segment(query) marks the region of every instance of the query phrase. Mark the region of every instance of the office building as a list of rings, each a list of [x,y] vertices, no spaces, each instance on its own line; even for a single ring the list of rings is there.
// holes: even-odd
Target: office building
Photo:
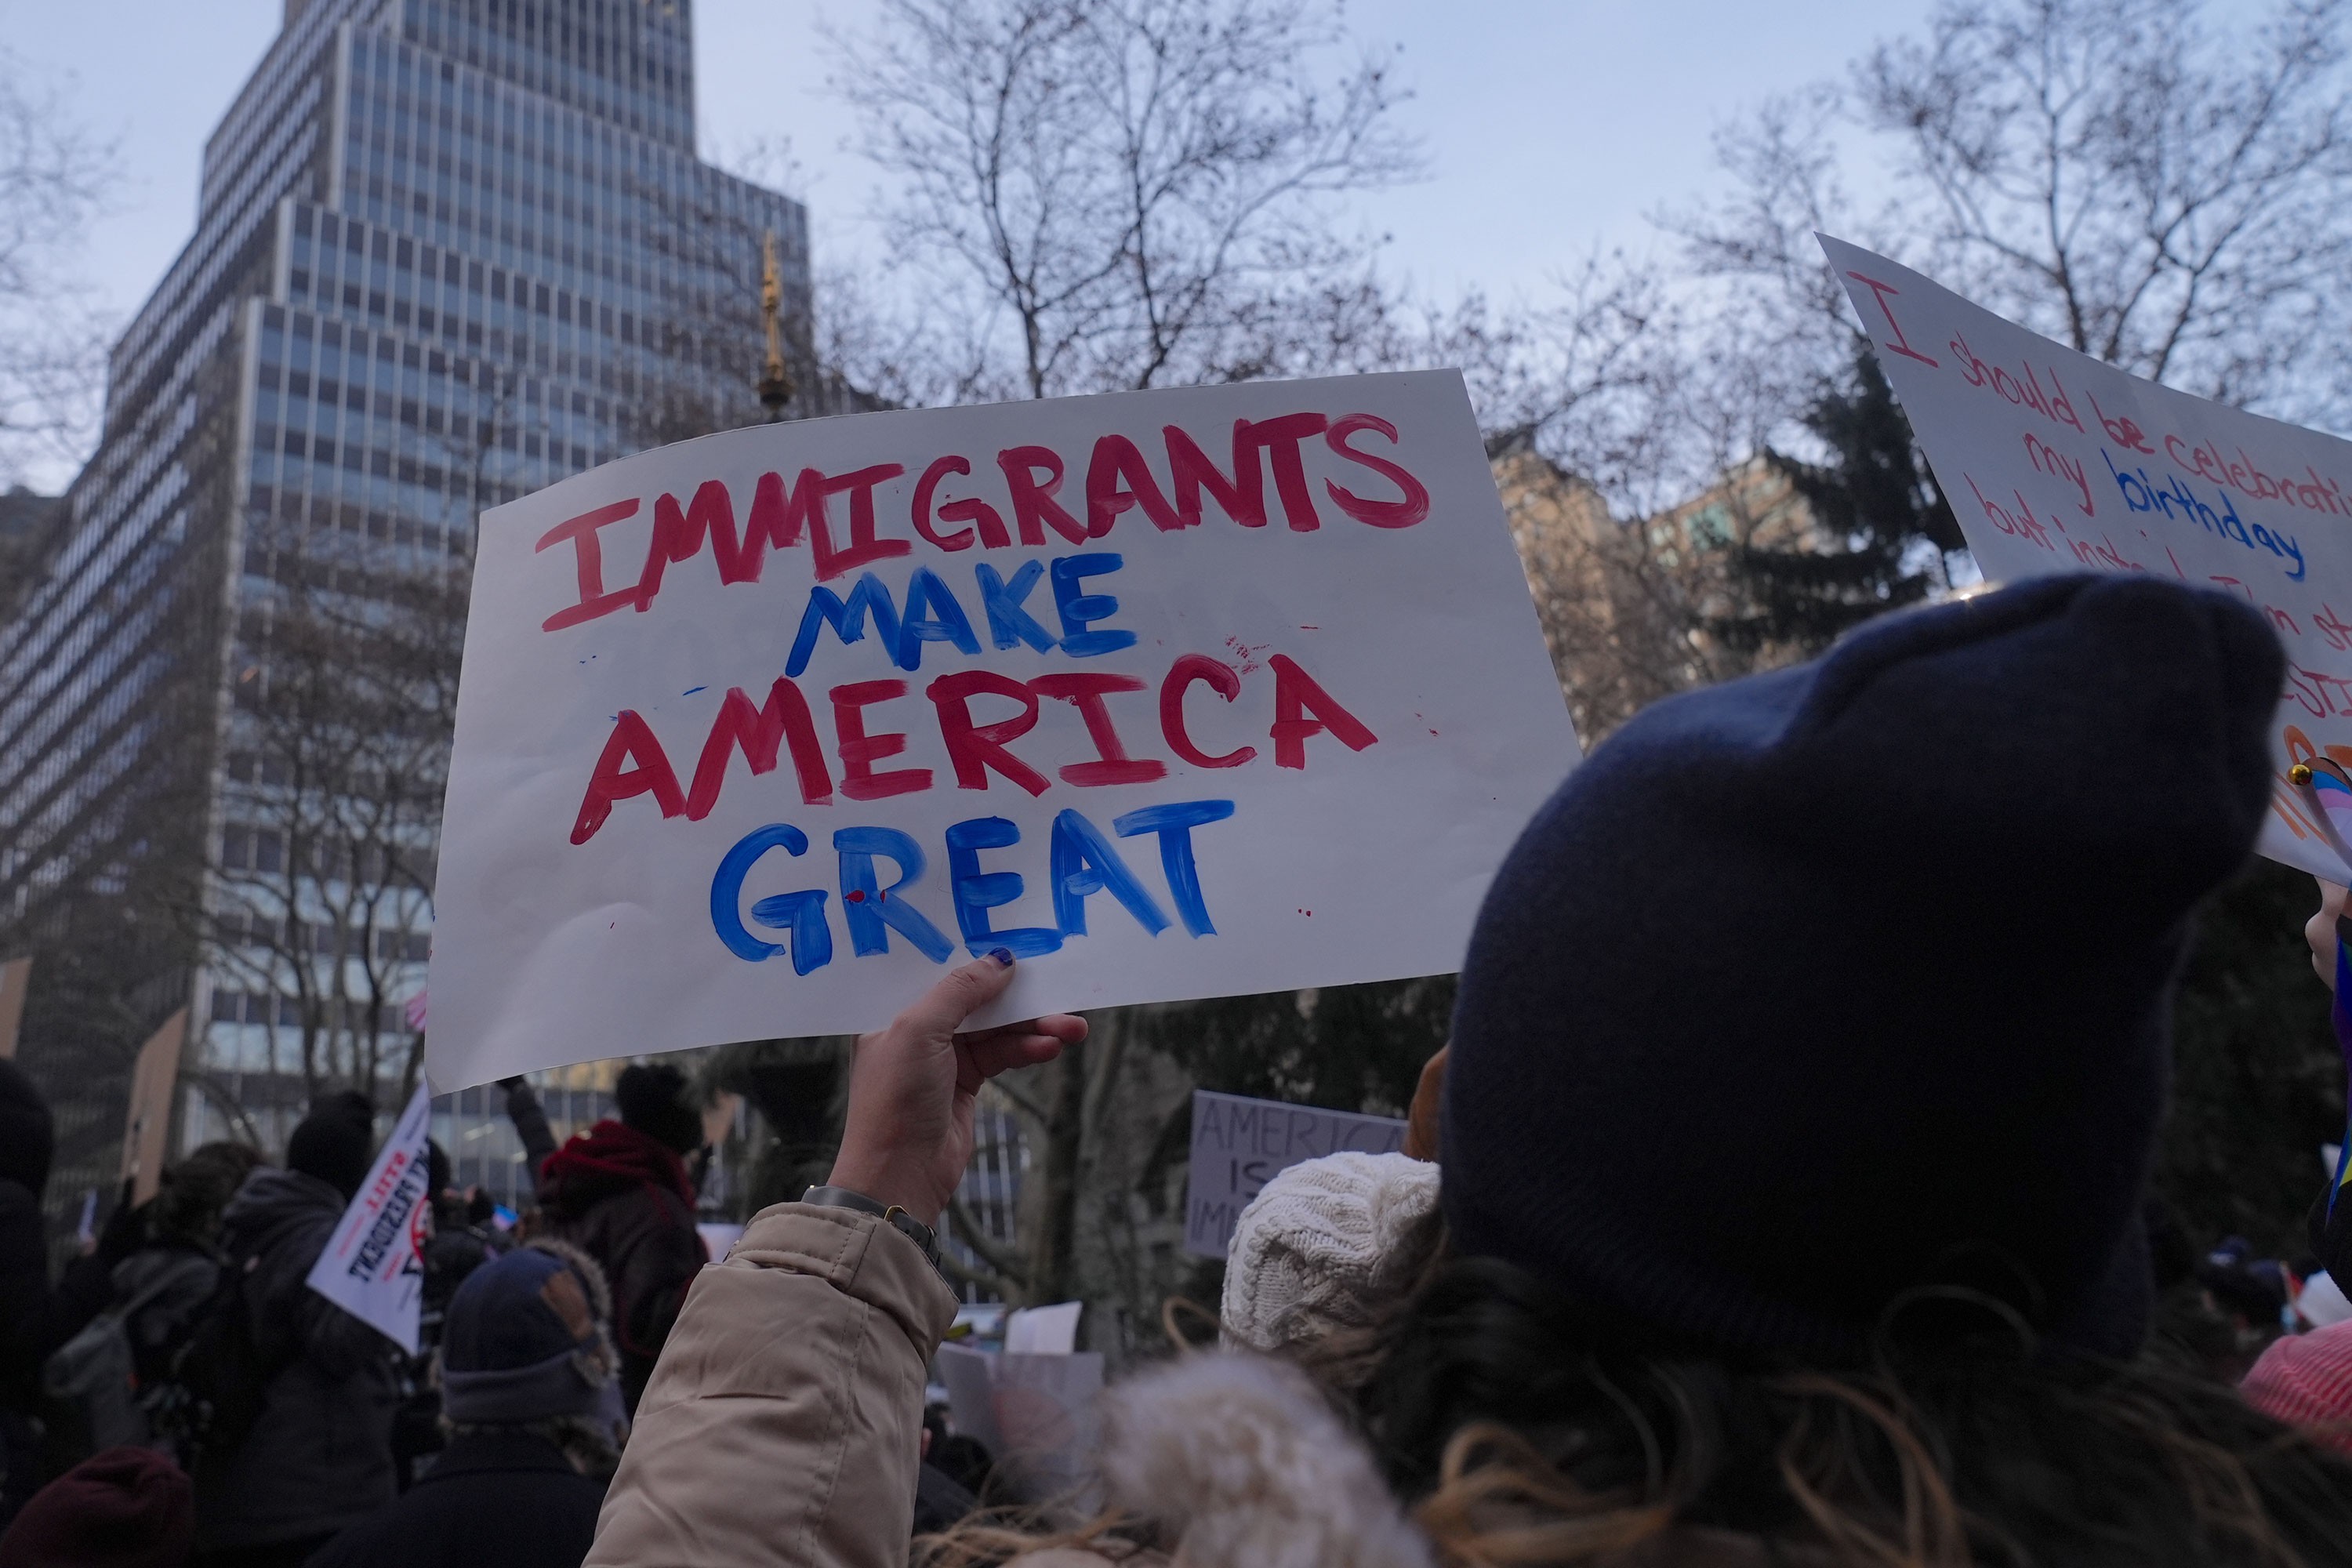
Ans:
[[[236,1132],[275,1146],[316,1084],[361,1075],[394,1089],[412,1068],[429,924],[435,813],[471,532],[478,511],[644,445],[756,418],[761,238],[774,236],[792,336],[804,342],[808,298],[804,209],[697,158],[690,0],[287,0],[282,28],[205,146],[195,232],[113,349],[100,446],[37,541],[15,613],[0,633],[0,952],[37,954],[21,1058],[58,1101],[60,1205],[113,1181],[131,1056],[178,1005],[193,1008],[182,1140]],[[833,411],[841,395],[803,369],[793,414]]]

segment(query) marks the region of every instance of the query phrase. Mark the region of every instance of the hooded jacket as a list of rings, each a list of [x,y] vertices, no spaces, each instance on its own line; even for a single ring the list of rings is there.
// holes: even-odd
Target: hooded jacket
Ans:
[[[621,1384],[627,1406],[634,1413],[690,1286],[709,1258],[694,1221],[694,1194],[680,1156],[659,1140],[609,1118],[576,1135],[543,1163],[539,1196],[542,1215],[539,1232],[578,1246],[601,1266],[612,1288],[614,1305],[614,1331],[621,1360]]]
[[[391,1438],[397,1393],[393,1366],[397,1349],[374,1329],[307,1288],[307,1276],[330,1239],[347,1201],[330,1183],[303,1173],[263,1166],[248,1176],[224,1215],[222,1242],[230,1267],[246,1270],[242,1300],[255,1344],[270,1373],[258,1418],[242,1443],[224,1455],[207,1456],[197,1464],[198,1542],[201,1552],[259,1545],[332,1533],[392,1501],[396,1489]]]

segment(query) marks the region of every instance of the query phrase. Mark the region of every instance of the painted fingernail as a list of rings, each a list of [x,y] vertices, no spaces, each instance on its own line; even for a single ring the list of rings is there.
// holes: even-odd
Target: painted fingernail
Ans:
[[[1001,946],[991,951],[989,956],[1002,967],[1011,967],[1013,963],[1013,955],[1008,948]]]

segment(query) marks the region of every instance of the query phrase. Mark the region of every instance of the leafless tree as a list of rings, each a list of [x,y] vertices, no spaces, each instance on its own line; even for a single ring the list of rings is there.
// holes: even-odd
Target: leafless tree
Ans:
[[[29,68],[0,50],[0,488],[21,479],[31,464],[77,461],[92,426],[103,382],[105,333],[87,289],[74,272],[88,229],[115,176],[113,153],[81,129],[58,89],[37,92],[25,86]]]
[[[1896,254],[1991,308],[2086,353],[2198,395],[2341,427],[2352,422],[2352,390],[2340,353],[2352,291],[2352,108],[2347,108],[2346,0],[2284,0],[2267,14],[2209,17],[2194,0],[1998,0],[1943,5],[1919,38],[1885,42],[1854,65],[1850,79],[1769,103],[1718,138],[1734,193],[1713,206],[1670,219],[1701,274],[1738,282],[1740,310],[1779,323],[1801,374],[1833,374],[1850,351],[1847,309],[1810,237],[1822,226]],[[1838,141],[1858,133],[1884,197],[1866,206],[1849,195]]]
[[[1349,43],[1337,5],[1312,0],[887,0],[869,38],[836,40],[839,89],[860,116],[865,152],[896,184],[883,219],[892,266],[885,289],[855,275],[828,276],[820,297],[824,359],[893,403],[941,404],[1193,384],[1396,362],[1407,326],[1370,265],[1376,239],[1343,229],[1336,204],[1412,174],[1415,150],[1389,122],[1398,93],[1382,64]],[[991,1288],[1019,1300],[1053,1301],[1079,1292],[1077,1197],[1114,1127],[1130,1058],[1131,1018],[1097,1015],[1095,1037],[1052,1067],[1003,1086],[1030,1152],[1016,1246],[964,1212],[956,1220]]]
[[[235,632],[223,826],[210,847],[205,889],[191,917],[218,973],[241,983],[268,1033],[269,1074],[301,1085],[305,1102],[331,1086],[404,1099],[421,1069],[421,1037],[404,1017],[431,922],[440,812],[456,707],[478,507],[509,474],[524,434],[548,435],[544,414],[523,397],[520,373],[480,363],[463,414],[415,438],[446,479],[441,519],[397,518],[319,499],[248,521],[245,558],[265,569],[269,589],[249,597]]]
[[[1336,8],[1313,0],[887,0],[873,37],[841,48],[840,90],[861,115],[866,153],[898,186],[885,216],[887,243],[923,305],[893,340],[929,345],[919,363],[903,357],[879,366],[910,402],[971,401],[1234,380],[1291,363],[1304,336],[1347,327],[1372,244],[1335,223],[1334,199],[1384,185],[1415,170],[1414,150],[1388,122],[1398,94],[1382,65],[1367,55],[1328,68],[1349,47]]]
[[[332,1085],[414,1087],[420,1041],[402,1016],[431,918],[433,863],[464,616],[466,575],[446,554],[369,538],[367,518],[291,519],[249,536],[271,564],[272,592],[247,609],[240,629],[228,774],[233,785],[206,923],[220,966],[271,1007],[272,1040],[290,1032],[307,1095]]]

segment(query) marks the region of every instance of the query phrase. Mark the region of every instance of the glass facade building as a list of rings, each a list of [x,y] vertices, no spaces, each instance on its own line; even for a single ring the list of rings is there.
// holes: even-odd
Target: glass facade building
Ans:
[[[276,1145],[318,1078],[363,1039],[379,1074],[406,1061],[429,934],[431,832],[424,818],[310,829],[290,803],[306,786],[302,749],[274,730],[299,702],[289,595],[330,586],[356,648],[383,647],[411,584],[462,583],[477,512],[643,445],[754,418],[761,237],[776,237],[789,321],[807,320],[806,221],[801,205],[697,159],[689,0],[288,0],[284,26],[205,145],[196,231],[113,350],[101,443],[47,530],[0,639],[0,952],[37,954],[21,1057],[58,1103],[60,1194],[112,1182],[131,1053],[174,1007],[193,1009],[183,1141],[237,1131]],[[804,373],[793,413],[834,412],[841,395]],[[373,755],[369,733],[305,742]]]

